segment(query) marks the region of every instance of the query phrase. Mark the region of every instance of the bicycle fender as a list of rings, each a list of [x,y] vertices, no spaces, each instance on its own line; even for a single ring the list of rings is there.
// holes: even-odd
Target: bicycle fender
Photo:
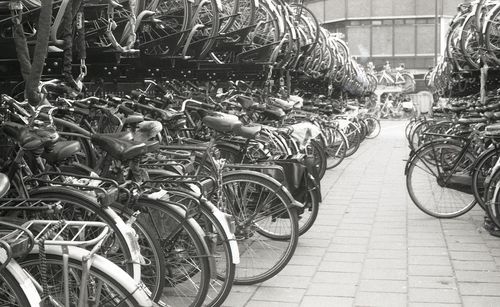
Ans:
[[[142,306],[153,306],[153,303],[145,291],[146,287],[142,282],[138,283],[132,279],[133,278],[115,264],[100,255],[95,254],[90,258],[92,259],[91,266],[92,266],[110,276],[115,278],[115,280],[120,281],[120,285],[124,287],[137,301]],[[73,246],[67,246],[69,258],[76,260],[78,262],[82,262],[82,260],[89,256],[89,251],[85,249]],[[45,253],[60,256],[62,256],[63,253],[60,245],[45,245]],[[37,243],[30,252],[31,254],[39,255],[39,248]]]
[[[288,198],[289,203],[289,207],[294,207],[303,208],[304,206],[305,205],[295,200],[287,188],[281,183],[275,179],[268,175],[259,172],[251,171],[245,171],[245,173],[251,173],[251,174],[262,178],[269,181],[274,184],[282,190],[287,198]],[[240,174],[242,173],[241,169],[240,171],[230,171],[223,173],[223,177],[228,176],[234,174]]]
[[[113,209],[109,208],[105,208],[104,210],[114,221],[116,226],[123,235],[128,248],[130,252],[133,271],[133,279],[137,282],[141,282],[141,265],[145,263],[144,258],[142,256],[139,245],[136,232],[130,225],[126,224],[120,216]]]
[[[451,144],[459,146],[461,146],[461,143],[455,140],[451,139],[437,139],[427,143],[426,143],[419,147],[415,150],[410,151],[410,154],[405,166],[404,174],[407,175],[410,167],[411,166],[414,159],[419,153],[432,144],[437,143],[441,143],[445,142]]]
[[[472,166],[472,170],[475,171],[477,170],[478,165],[484,158],[486,156],[492,152],[499,151],[500,153],[500,149],[496,148],[497,147],[492,147],[482,152],[475,160]]]
[[[36,288],[31,279],[20,265],[16,261],[12,259],[7,265],[4,269],[9,271],[14,278],[22,289],[26,296],[29,302],[30,306],[40,306],[41,300],[39,293]]]
[[[210,208],[211,209],[214,216],[215,216],[222,226],[224,231],[225,232],[228,239],[232,254],[232,261],[235,265],[240,263],[240,255],[238,246],[235,235],[231,232],[229,224],[225,214],[216,207],[212,205]]]

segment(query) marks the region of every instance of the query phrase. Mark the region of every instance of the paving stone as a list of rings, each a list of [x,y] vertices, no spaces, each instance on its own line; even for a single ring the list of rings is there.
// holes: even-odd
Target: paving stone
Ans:
[[[397,307],[406,306],[407,298],[406,294],[398,293],[376,292],[360,292],[356,295],[355,302],[355,306],[379,306],[388,307],[392,306]]]
[[[451,266],[433,265],[409,265],[408,270],[408,274],[411,275],[434,276],[453,276],[453,270]]]
[[[331,244],[326,251],[331,252],[351,253],[361,253],[365,254],[367,251],[367,246],[359,245],[336,244],[335,244]]]
[[[409,264],[426,265],[441,265],[450,266],[451,264],[450,258],[446,256],[409,256],[408,259]]]
[[[407,281],[391,280],[372,280],[362,279],[359,286],[359,291],[364,292],[379,292],[400,293],[407,293],[408,289],[407,285]]]
[[[302,276],[293,276],[279,275],[279,274],[261,284],[262,286],[271,287],[280,287],[289,288],[289,287],[305,289],[307,288],[311,278]]]
[[[354,298],[342,297],[317,296],[312,296],[306,295],[303,299],[300,305],[300,307],[307,307],[330,306],[352,306],[354,301]]]
[[[468,295],[481,296],[500,296],[499,291],[500,287],[500,283],[468,283],[459,282],[458,286],[459,284],[460,294],[468,296]]]
[[[291,259],[289,263],[289,264],[294,265],[300,265],[317,266],[321,263],[322,259],[322,257],[318,256],[308,256],[294,255]]]
[[[296,265],[292,264],[288,264],[279,274],[281,275],[290,276],[297,276],[312,277],[316,271],[316,267],[308,266]]]
[[[361,272],[362,268],[363,268],[363,264],[358,262],[346,262],[334,261],[336,262],[330,261],[323,261],[320,265],[318,269],[318,271],[336,272],[350,272],[357,273]]]
[[[488,261],[468,261],[456,260],[452,260],[452,263],[455,270],[461,270],[482,271],[492,271],[497,270],[497,266],[494,260]]]
[[[459,294],[457,290],[453,289],[440,289],[418,288],[409,288],[409,300],[412,302],[417,302],[440,303],[459,303],[461,302]]]
[[[324,259],[324,260],[329,261],[354,262],[363,262],[365,254],[357,253],[354,254],[344,253],[329,252],[325,254]]]
[[[407,276],[408,276],[406,268],[404,269],[393,269],[389,270],[383,269],[371,269],[364,271],[363,270],[362,277],[364,279],[369,279],[390,280],[407,280]]]
[[[450,250],[449,254],[450,252],[451,259],[456,260],[460,260],[481,261],[489,261],[493,260],[491,255],[489,255],[489,253],[474,251],[471,252],[467,251],[454,251]]]
[[[481,271],[456,271],[456,277],[459,282],[463,281],[464,282],[484,282],[489,283],[487,282],[496,283],[500,283],[500,272],[496,271],[497,272]]]
[[[246,304],[245,307],[260,307],[264,306],[269,307],[288,307],[301,306],[297,303],[284,302],[268,301],[262,301],[256,300],[258,301],[251,301]]]
[[[309,286],[306,292],[306,296],[313,295],[321,296],[344,297],[354,297],[356,292],[357,286],[353,284],[326,283],[313,283],[309,285]]]
[[[312,282],[319,283],[323,282],[328,283],[342,283],[351,284],[358,281],[360,276],[360,273],[347,272],[317,272],[312,279]]]
[[[475,296],[462,296],[462,302],[464,307],[495,307],[500,305],[500,296],[481,297]]]
[[[408,277],[408,282],[409,288],[431,288],[456,289],[458,288],[454,277],[438,276],[440,277],[434,276],[425,276],[413,275]]]
[[[226,299],[223,305],[224,306],[232,306],[237,307],[244,306],[249,300],[253,294],[253,292],[240,292],[234,291],[232,290],[228,297]]]
[[[304,295],[306,291],[305,289],[293,288],[266,287],[260,287],[254,294],[251,299],[254,300],[270,301],[272,299],[273,302],[283,302],[296,303],[300,301]]]

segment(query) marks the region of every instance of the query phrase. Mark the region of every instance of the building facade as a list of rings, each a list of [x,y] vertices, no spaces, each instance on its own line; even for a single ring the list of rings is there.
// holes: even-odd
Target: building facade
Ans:
[[[365,64],[371,61],[379,71],[387,60],[394,67],[404,62],[406,68],[418,74],[428,70],[435,62],[445,47],[445,35],[450,21],[456,13],[458,4],[465,2],[470,2],[470,0],[305,0],[305,5],[311,9],[322,25],[333,32],[339,32],[343,33],[353,56],[357,57],[359,62]]]

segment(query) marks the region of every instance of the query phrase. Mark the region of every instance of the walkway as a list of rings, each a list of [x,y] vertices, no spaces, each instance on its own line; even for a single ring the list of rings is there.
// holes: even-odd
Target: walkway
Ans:
[[[300,239],[296,253],[285,270],[271,280],[255,286],[235,286],[224,306],[266,307],[285,306],[289,307],[358,306],[500,306],[500,238],[495,238],[480,230],[482,215],[480,209],[475,209],[461,218],[450,220],[438,220],[421,213],[413,204],[407,195],[403,170],[408,151],[404,137],[404,122],[384,121],[382,127],[382,132],[377,139],[364,142],[356,154],[325,175],[322,184],[324,198],[318,219],[312,229]]]

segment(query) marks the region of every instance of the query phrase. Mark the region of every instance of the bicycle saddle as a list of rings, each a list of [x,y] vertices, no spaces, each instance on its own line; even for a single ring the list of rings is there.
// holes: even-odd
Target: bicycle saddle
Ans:
[[[234,126],[232,131],[237,135],[247,139],[254,139],[257,135],[262,129],[262,125],[245,125],[241,124],[237,124]]]
[[[59,134],[57,132],[54,127],[49,126],[36,129],[31,129],[23,125],[11,122],[5,122],[3,126],[3,131],[9,136],[17,140],[22,148],[29,151],[35,151],[41,149],[52,146],[56,143],[59,138]]]
[[[289,101],[278,98],[271,97],[270,100],[270,105],[281,108],[285,111],[288,111],[292,109],[294,105],[294,103]]]
[[[8,178],[6,174],[0,173],[0,197],[3,197],[7,192],[10,188],[10,183]]]
[[[133,140],[137,142],[141,142],[150,140],[152,138],[156,137],[163,129],[163,127],[161,123],[157,121],[144,121],[140,123],[139,123],[137,128],[133,135]]]
[[[220,132],[228,132],[232,131],[234,126],[238,124],[242,124],[237,116],[224,113],[220,112],[211,112],[203,117],[202,122],[208,127]]]
[[[103,150],[109,154],[114,158],[121,161],[126,161],[131,160],[147,153],[154,151],[160,147],[158,141],[142,142],[137,142],[132,140],[128,140],[117,138],[115,133],[112,134],[96,134],[92,135],[91,140],[94,144],[98,145]]]
[[[132,114],[134,115],[130,115],[123,119],[123,124],[126,125],[132,125],[140,123],[144,121],[144,116],[141,114]]]
[[[41,157],[45,158],[49,163],[55,163],[66,159],[74,155],[80,151],[81,147],[80,142],[76,141],[58,141],[53,147],[50,152],[44,152]]]
[[[484,106],[483,109],[486,111],[491,111],[500,109],[500,102],[495,103],[489,104]]]
[[[487,119],[482,117],[467,117],[465,118],[461,118],[456,121],[460,124],[464,124],[467,125],[479,123],[486,123],[487,121]]]
[[[265,116],[271,118],[269,119],[279,120],[286,116],[285,112],[284,111],[282,108],[278,108],[268,105],[262,112]]]
[[[500,136],[500,123],[494,123],[496,124],[492,124],[485,127],[485,135],[488,136]]]
[[[238,95],[236,99],[239,104],[245,109],[247,109],[253,106],[255,103],[252,98],[244,95]]]

